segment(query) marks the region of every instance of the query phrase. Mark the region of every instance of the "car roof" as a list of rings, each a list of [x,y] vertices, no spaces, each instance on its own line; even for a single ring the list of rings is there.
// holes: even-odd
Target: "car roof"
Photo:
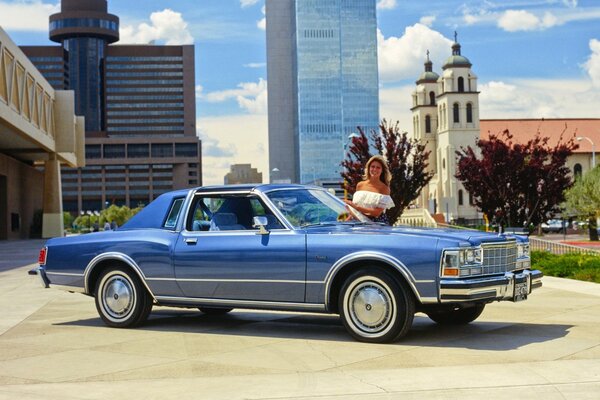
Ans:
[[[218,191],[223,192],[251,191],[256,190],[256,191],[267,192],[272,190],[291,189],[315,188],[320,189],[324,189],[317,186],[312,186],[296,184],[261,184],[257,183],[255,184],[245,184],[223,185],[215,185],[198,187],[193,190],[197,193]]]

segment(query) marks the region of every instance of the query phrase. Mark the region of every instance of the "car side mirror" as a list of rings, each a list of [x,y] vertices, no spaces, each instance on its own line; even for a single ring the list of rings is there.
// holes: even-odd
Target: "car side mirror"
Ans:
[[[259,230],[256,234],[263,235],[269,234],[269,231],[265,228],[268,223],[267,217],[263,216],[256,216],[254,217],[253,218],[253,228],[258,228]]]

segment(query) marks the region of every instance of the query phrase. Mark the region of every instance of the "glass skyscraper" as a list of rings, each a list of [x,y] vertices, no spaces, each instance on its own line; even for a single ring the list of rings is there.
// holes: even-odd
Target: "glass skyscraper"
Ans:
[[[274,180],[308,183],[340,180],[340,166],[349,135],[357,131],[357,125],[367,130],[378,128],[379,118],[376,19],[376,0],[266,0],[267,28],[267,56],[268,64],[270,169]]]

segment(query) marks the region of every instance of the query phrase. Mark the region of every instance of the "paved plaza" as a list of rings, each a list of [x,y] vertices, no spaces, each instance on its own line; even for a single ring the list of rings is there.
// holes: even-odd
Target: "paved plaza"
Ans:
[[[527,302],[490,304],[475,323],[459,327],[440,327],[421,314],[417,314],[412,330],[401,342],[387,345],[364,344],[351,340],[336,316],[236,310],[224,317],[207,316],[198,311],[155,307],[148,323],[138,329],[115,329],[104,326],[97,314],[92,297],[41,288],[36,277],[27,276],[31,265],[0,270],[0,400],[27,399],[105,399],[110,398],[179,399],[437,399],[598,399],[600,391],[600,285],[549,277],[544,277],[544,285]],[[11,246],[13,254],[29,252],[39,244],[19,241]],[[0,247],[4,260],[8,247]]]

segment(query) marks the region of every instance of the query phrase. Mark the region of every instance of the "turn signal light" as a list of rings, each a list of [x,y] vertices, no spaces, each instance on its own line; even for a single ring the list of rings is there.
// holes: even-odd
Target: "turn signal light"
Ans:
[[[459,270],[455,268],[444,268],[443,271],[443,275],[446,276],[459,276]]]

